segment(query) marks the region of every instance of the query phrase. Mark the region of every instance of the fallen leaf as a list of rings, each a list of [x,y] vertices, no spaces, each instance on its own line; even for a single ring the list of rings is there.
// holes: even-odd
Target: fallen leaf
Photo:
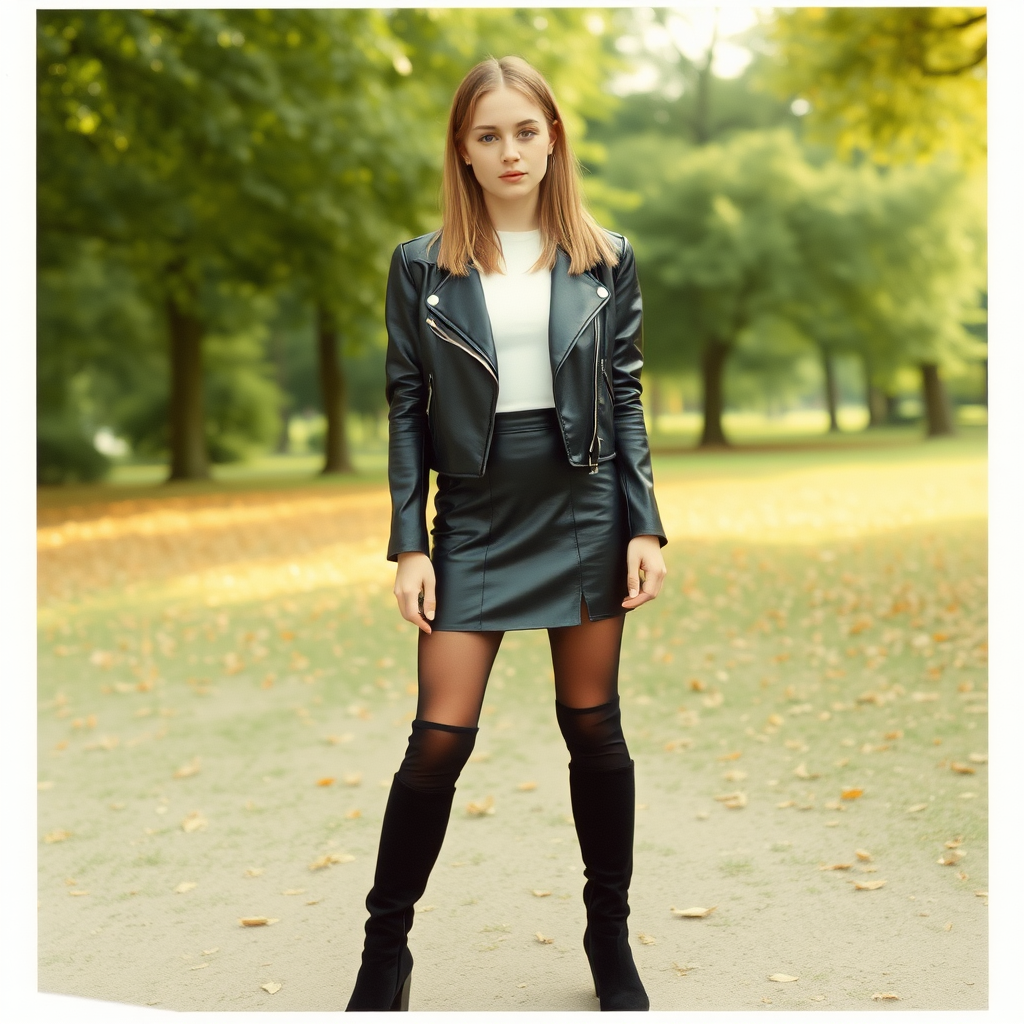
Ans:
[[[287,889],[282,892],[283,895],[297,895],[305,893],[305,889],[298,888],[296,889]]]
[[[637,938],[640,943],[644,945],[651,945],[656,944],[656,939],[652,936],[646,934],[642,932],[638,932]]]
[[[790,799],[783,801],[777,803],[776,808],[783,809],[795,806],[796,802],[795,800]]]
[[[49,833],[43,837],[43,841],[50,844],[64,841],[71,837],[72,833],[69,831],[63,829],[59,829]]]
[[[955,761],[950,764],[951,770],[958,773],[971,775],[976,774],[976,769],[970,765],[960,762]]]
[[[554,940],[551,938],[545,936],[539,931],[535,933],[536,941],[542,944],[552,944]]]
[[[683,918],[703,918],[708,916],[712,911],[716,909],[716,905],[708,908],[698,907],[692,907],[680,910],[670,906],[670,910],[675,916]]]
[[[493,796],[487,796],[483,801],[470,801],[466,807],[466,811],[469,816],[483,816],[495,813]]]
[[[747,778],[748,773],[744,771],[736,769],[734,769],[727,772],[723,775],[724,780],[730,782],[737,782],[742,781]]]
[[[943,930],[948,932],[952,930],[953,926],[953,922],[948,920],[943,926]]]
[[[342,853],[329,853],[322,856],[307,866],[312,871],[322,869],[336,863],[349,863],[356,859],[353,855]]]
[[[538,784],[534,781],[525,781],[518,784],[516,788],[521,791],[527,792],[535,790]]]
[[[870,997],[875,1001],[888,1000],[898,1000],[901,998],[896,992],[879,992],[874,994]]]
[[[785,974],[778,973],[768,976],[769,980],[776,982],[783,983],[794,982],[800,979],[798,977]]]
[[[196,965],[192,965],[189,969],[195,971],[193,970],[198,970],[203,969],[209,966],[209,962],[205,962]]]
[[[982,764],[987,763],[988,759],[987,753],[971,753],[969,756],[969,760],[973,762]]]
[[[819,870],[848,870],[852,867],[852,863],[838,863],[830,865],[819,865]]]
[[[181,766],[173,773],[173,777],[179,779],[189,777],[197,774],[200,770],[201,766],[199,757],[194,757],[192,760]]]
[[[922,811],[928,807],[928,803],[920,803],[912,806],[908,808],[908,813],[916,813]]]
[[[734,751],[729,753],[718,756],[717,760],[721,762],[737,760],[742,756],[742,751]]]
[[[241,926],[248,927],[254,927],[270,925],[280,920],[276,918],[258,917],[247,917],[238,919]]]
[[[544,890],[534,889],[530,891],[536,897],[546,897],[552,894],[550,890]]]
[[[361,785],[362,779],[362,772],[352,772],[354,773],[349,773],[343,776],[343,783],[347,786],[353,787]]]
[[[264,869],[260,867],[247,867],[244,872],[244,877],[258,877],[263,874]]]
[[[887,884],[886,880],[878,880],[864,881],[854,880],[853,883],[856,890],[875,890],[879,889]]]
[[[980,890],[975,892],[976,897],[988,898],[989,894],[987,890]]]
[[[798,777],[805,780],[819,778],[821,774],[808,772],[806,763],[802,762],[794,769],[793,774]]]
[[[202,951],[202,955],[210,955],[214,954],[219,951],[219,947],[213,947]]]
[[[944,844],[944,846],[949,849],[954,849],[961,846],[963,842],[962,836],[959,836],[953,839],[947,840]]]
[[[966,855],[964,851],[956,848],[938,859],[936,863],[946,866],[952,866],[958,864],[961,859]]]
[[[282,988],[282,984],[275,982],[268,982],[261,985],[261,989],[265,990],[270,994],[274,994]]]
[[[931,702],[939,700],[939,694],[936,692],[928,692],[916,691],[911,694],[911,699],[917,702]]]
[[[873,860],[872,855],[868,851],[861,849],[855,850],[855,854],[858,860],[867,861]]]
[[[346,813],[345,818],[350,820],[354,820],[359,818],[363,815],[361,809],[353,808]]]
[[[39,781],[37,784],[37,790],[42,791],[49,790],[54,787],[54,781]]]
[[[320,787],[324,787],[332,785],[335,781],[335,777],[324,777],[316,780],[316,785]]]
[[[70,896],[85,896],[90,894],[88,890],[70,890],[69,893]]]
[[[864,791],[862,788],[856,787],[851,787],[849,788],[844,788],[841,792],[841,799],[846,800],[853,800],[857,799],[863,795]]]
[[[173,891],[180,894],[190,891],[197,887],[197,883],[189,881],[185,881],[178,884]]]
[[[207,819],[198,811],[192,811],[182,821],[181,826],[184,831],[190,833],[205,828],[208,824]]]

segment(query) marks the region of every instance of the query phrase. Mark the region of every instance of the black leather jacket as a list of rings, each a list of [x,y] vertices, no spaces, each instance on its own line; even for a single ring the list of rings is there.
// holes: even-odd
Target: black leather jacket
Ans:
[[[392,500],[392,519],[388,558],[394,561],[402,551],[430,552],[425,520],[430,468],[452,476],[479,477],[486,471],[498,393],[497,357],[479,274],[472,268],[466,278],[450,274],[436,267],[437,244],[427,252],[428,233],[397,246],[392,259],[386,294],[387,355],[386,393],[389,404],[389,482]],[[614,269],[602,263],[580,275],[569,276],[569,256],[559,248],[551,276],[549,343],[556,409],[569,463],[592,471],[618,471],[625,498],[630,536],[653,535],[667,543],[654,496],[649,448],[641,404],[642,304],[632,248],[624,236],[608,231],[620,257]]]

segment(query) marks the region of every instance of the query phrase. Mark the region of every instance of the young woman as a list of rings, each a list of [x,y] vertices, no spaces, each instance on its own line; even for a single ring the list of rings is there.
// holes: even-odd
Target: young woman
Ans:
[[[628,945],[627,922],[635,805],[633,767],[620,725],[617,674],[625,612],[657,597],[666,572],[660,549],[666,540],[656,505],[641,401],[641,300],[631,247],[623,236],[599,227],[581,203],[577,166],[551,89],[538,72],[518,56],[484,60],[470,71],[455,94],[449,118],[443,175],[442,231],[401,244],[393,256],[387,290],[387,395],[390,407],[389,480],[394,509],[388,558],[398,563],[394,590],[402,616],[419,627],[417,715],[385,809],[361,965],[347,1010],[407,1010],[412,960],[406,937],[445,835],[456,781],[472,751],[488,676],[505,630],[547,628],[553,660],[557,720],[568,748],[571,806],[585,866],[586,929],[582,939],[602,1011],[650,1009]],[[438,471],[431,554],[425,526],[429,467]]]

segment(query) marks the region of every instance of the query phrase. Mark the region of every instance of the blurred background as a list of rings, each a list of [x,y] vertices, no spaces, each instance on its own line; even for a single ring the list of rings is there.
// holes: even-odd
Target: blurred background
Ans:
[[[137,487],[166,482],[355,474],[380,481],[386,466],[383,300],[389,256],[397,242],[438,226],[440,170],[448,102],[460,78],[484,55],[522,54],[542,70],[554,88],[580,158],[589,205],[601,223],[628,234],[636,249],[645,305],[645,404],[654,451],[897,442],[983,432],[987,420],[985,175],[986,19],[984,7],[775,9],[728,7],[327,10],[44,11],[38,14],[38,481],[42,485],[102,483]]]

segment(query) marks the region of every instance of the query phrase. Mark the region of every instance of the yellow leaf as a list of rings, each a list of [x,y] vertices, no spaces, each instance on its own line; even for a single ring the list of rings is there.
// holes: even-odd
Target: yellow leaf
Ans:
[[[466,807],[466,811],[469,816],[483,816],[495,813],[493,796],[488,795],[483,801],[470,801]]]
[[[780,983],[785,983],[798,981],[799,977],[778,973],[769,976],[769,980]]]
[[[89,890],[70,890],[69,893],[70,896],[74,896],[76,897],[89,895]]]
[[[308,865],[309,870],[313,871],[325,868],[334,863],[348,863],[355,860],[355,856],[345,853],[329,853],[324,855]]]
[[[943,931],[951,931],[953,927],[952,921],[947,921],[943,926]]]
[[[886,880],[874,880],[866,881],[854,880],[853,883],[856,890],[875,890],[879,889],[887,884]]]
[[[742,755],[742,751],[734,751],[729,753],[718,756],[717,760],[722,762],[727,761],[731,761],[739,759]]]
[[[521,791],[527,792],[535,790],[538,784],[534,781],[525,781],[518,784],[516,788]]]
[[[349,773],[343,776],[343,783],[347,786],[353,787],[361,785],[362,779],[362,772],[352,772],[354,773]]]
[[[642,932],[638,932],[637,938],[640,943],[644,945],[651,945],[656,944],[655,938]]]
[[[192,965],[189,969],[195,971],[193,970],[198,970],[206,968],[210,965],[207,961],[196,965]]]
[[[362,813],[361,809],[353,808],[346,813],[345,818],[351,820],[357,819],[361,817]]]
[[[316,785],[320,787],[324,787],[332,785],[335,781],[335,777],[324,777],[317,780]]]
[[[724,773],[723,777],[725,781],[734,782],[742,781],[747,778],[747,772],[735,769]]]
[[[297,895],[305,893],[305,890],[301,888],[296,889],[287,889],[282,892],[283,895]]]
[[[777,803],[776,808],[783,809],[795,806],[795,800],[790,799]]]
[[[544,890],[534,889],[530,891],[536,897],[546,897],[552,894],[550,890]]]
[[[545,936],[539,931],[535,933],[536,941],[542,944],[552,944],[554,940],[551,938]]]
[[[809,772],[804,762],[801,762],[794,771],[793,774],[799,778],[806,780],[813,779],[820,777],[819,773],[813,773]]]
[[[282,988],[282,984],[275,982],[268,982],[261,985],[261,989],[265,990],[270,994],[274,994]]]
[[[853,800],[857,799],[863,795],[863,788],[851,787],[849,788],[844,788],[841,792],[841,799],[846,800]]]
[[[922,811],[928,807],[928,803],[920,803],[912,806],[908,808],[908,813],[916,813]]]
[[[852,863],[835,863],[837,864],[825,865],[819,865],[819,870],[827,871],[836,870],[848,870],[852,867]]]
[[[173,891],[179,894],[185,893],[192,890],[197,887],[197,883],[189,881],[185,881],[178,884]]]
[[[69,831],[62,829],[53,831],[44,836],[43,841],[50,844],[64,841],[71,837],[72,833]]]
[[[280,920],[276,918],[258,917],[247,917],[238,919],[241,926],[248,927],[254,927],[270,925]]]
[[[189,833],[205,828],[208,824],[208,822],[199,811],[192,811],[183,820],[181,824],[182,829]]]
[[[954,849],[937,860],[937,863],[944,866],[952,866],[958,864],[961,859],[966,855],[964,850],[958,849]]]
[[[987,763],[988,757],[987,753],[971,753],[969,756],[969,760],[973,762],[982,764]]]
[[[960,762],[955,761],[950,764],[951,770],[958,773],[971,775],[976,774],[976,769],[970,765]]]
[[[878,992],[871,996],[872,1000],[878,1001],[885,1000],[898,1000],[901,998],[896,992]]]
[[[181,766],[173,773],[173,778],[184,778],[192,776],[200,772],[200,757],[194,757],[192,760]]]
[[[263,874],[264,869],[260,867],[247,867],[244,872],[244,876],[249,877],[258,877]]]
[[[717,906],[713,906],[708,908],[698,907],[692,907],[680,910],[670,906],[670,910],[675,916],[683,918],[706,918]]]
[[[858,849],[854,851],[856,856],[859,860],[865,861],[869,861],[873,860],[872,855],[867,851],[862,849]]]

